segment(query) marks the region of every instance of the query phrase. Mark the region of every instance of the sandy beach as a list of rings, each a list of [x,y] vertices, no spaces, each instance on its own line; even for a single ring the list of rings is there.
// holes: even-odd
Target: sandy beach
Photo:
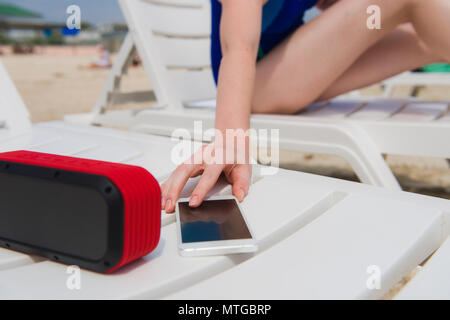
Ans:
[[[58,55],[12,55],[0,57],[11,76],[28,108],[33,122],[37,122],[62,119],[65,114],[88,112],[92,109],[106,81],[109,71],[108,69],[92,69],[84,68],[96,59],[95,55],[66,56]],[[123,90],[142,90],[151,89],[150,83],[142,67],[130,68],[129,75],[123,82]],[[140,107],[145,107],[148,103]]]
[[[29,110],[33,122],[37,122],[62,119],[65,114],[88,112],[92,109],[108,76],[109,70],[91,69],[84,68],[97,56],[84,53],[73,55],[8,55],[0,57],[15,83]],[[386,159],[405,190],[442,197],[450,199],[450,171],[448,162],[444,159],[425,158],[388,155]],[[304,171],[352,180],[358,179],[348,164],[342,159],[332,156],[300,153],[296,152],[281,151],[281,166],[285,168]],[[151,89],[151,84],[142,66],[130,69],[122,84],[123,90],[146,90]],[[441,86],[421,88],[419,95],[420,99],[435,101],[450,100],[450,88]],[[114,108],[146,108],[151,107],[151,103],[143,103],[118,106]],[[379,85],[362,90],[363,94],[373,95],[381,92]],[[395,90],[394,95],[400,97],[405,95],[409,91],[407,87],[400,87]]]

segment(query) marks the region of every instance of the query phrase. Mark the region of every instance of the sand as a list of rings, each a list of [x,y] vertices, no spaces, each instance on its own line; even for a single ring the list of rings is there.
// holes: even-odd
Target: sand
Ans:
[[[32,121],[37,122],[62,119],[65,114],[87,112],[92,109],[108,76],[109,70],[91,70],[82,68],[95,59],[95,55],[84,54],[75,56],[53,55],[9,55],[0,57],[5,65],[24,100],[31,114]],[[393,156],[389,155],[386,160],[402,185],[406,190],[450,199],[450,170],[447,161],[443,159],[416,157]],[[281,151],[281,167],[352,180],[357,180],[356,176],[349,165],[343,159],[333,156],[309,154],[296,152]],[[124,78],[122,85],[124,90],[148,90],[152,88],[143,67],[130,68],[129,74]],[[419,98],[436,101],[446,100],[450,101],[450,88],[436,86],[420,89]],[[114,108],[143,108],[150,107],[152,103],[142,103],[118,106]],[[409,92],[409,87],[398,87],[394,92],[394,96],[402,97]],[[380,93],[379,85],[364,89],[362,93],[371,95]]]
[[[95,55],[70,56],[52,55],[17,55],[0,57],[11,76],[28,108],[33,122],[37,122],[62,119],[65,114],[88,112],[92,109],[105,83],[109,73],[109,69],[87,69],[82,67],[88,66],[91,61],[95,60]],[[123,82],[123,90],[150,90],[151,86],[143,68],[130,68],[129,74]]]

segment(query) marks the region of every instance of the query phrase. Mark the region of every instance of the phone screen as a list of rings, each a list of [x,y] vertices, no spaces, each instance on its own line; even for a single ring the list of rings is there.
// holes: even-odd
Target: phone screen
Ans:
[[[222,200],[205,200],[198,208],[190,208],[188,202],[179,202],[179,208],[182,242],[186,243],[242,239],[251,239],[252,237],[240,210],[235,200],[231,199],[224,199]]]

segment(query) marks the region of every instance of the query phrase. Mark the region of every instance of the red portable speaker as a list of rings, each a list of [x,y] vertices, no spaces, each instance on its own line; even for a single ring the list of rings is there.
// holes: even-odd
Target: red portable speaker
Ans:
[[[157,246],[160,237],[161,221],[161,192],[158,182],[147,170],[136,166],[25,151],[15,151],[0,154],[0,246],[25,253],[38,255],[67,264],[99,272],[109,273],[130,262],[148,254]]]

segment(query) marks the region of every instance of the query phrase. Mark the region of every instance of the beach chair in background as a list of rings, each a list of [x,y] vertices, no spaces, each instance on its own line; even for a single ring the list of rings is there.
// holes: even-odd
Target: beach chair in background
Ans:
[[[162,225],[160,244],[154,252],[110,275],[103,275],[84,270],[80,271],[81,289],[72,289],[66,284],[73,274],[67,266],[54,261],[9,250],[5,239],[0,240],[0,299],[135,299],[142,298],[235,299],[239,298],[252,299],[327,299],[433,298],[449,299],[450,280],[446,273],[450,259],[449,245],[450,225],[450,201],[442,199],[309,174],[281,169],[269,176],[262,174],[263,166],[255,165],[252,186],[248,195],[241,205],[260,247],[256,254],[206,257],[181,257],[177,251],[177,239],[174,214],[161,213]],[[182,142],[173,141],[168,137],[59,121],[29,124],[28,112],[0,62],[0,114],[7,114],[6,123],[25,123],[29,125],[9,134],[6,140],[0,134],[0,151],[27,150],[136,165],[148,169],[161,183],[177,165],[171,160],[172,148]],[[209,194],[231,195],[231,187],[224,181],[220,181]],[[199,179],[195,178],[189,181],[181,196],[189,196]],[[413,278],[404,289],[401,282],[404,277]],[[11,105],[24,107],[11,110]]]
[[[16,134],[29,129],[31,126],[30,116],[17,90],[2,64],[0,62],[0,86],[2,89],[2,93],[0,96],[0,139],[12,133]]]
[[[427,86],[446,86],[450,89],[450,73],[446,72],[415,72],[409,71],[385,80],[381,82],[384,97],[387,98],[392,96],[394,89],[398,86],[409,86],[409,95],[416,98],[421,89]]]
[[[135,131],[168,136],[177,128],[186,128],[192,130],[194,120],[203,121],[205,129],[213,126],[216,89],[212,77],[210,63],[210,5],[208,0],[119,0],[129,28],[129,33],[119,53],[117,60],[99,100],[91,113],[67,117],[67,121],[123,126]],[[425,102],[412,99],[378,99],[340,97],[331,101],[316,103],[297,115],[253,115],[250,123],[254,129],[280,129],[280,148],[289,150],[318,153],[333,154],[343,157],[352,167],[362,182],[393,189],[400,189],[399,184],[384,160],[382,154],[393,154],[450,158],[450,118],[448,102]],[[121,77],[136,49],[139,53],[153,88],[156,106],[140,112],[132,111],[105,112],[114,97],[122,94],[117,92]]]

